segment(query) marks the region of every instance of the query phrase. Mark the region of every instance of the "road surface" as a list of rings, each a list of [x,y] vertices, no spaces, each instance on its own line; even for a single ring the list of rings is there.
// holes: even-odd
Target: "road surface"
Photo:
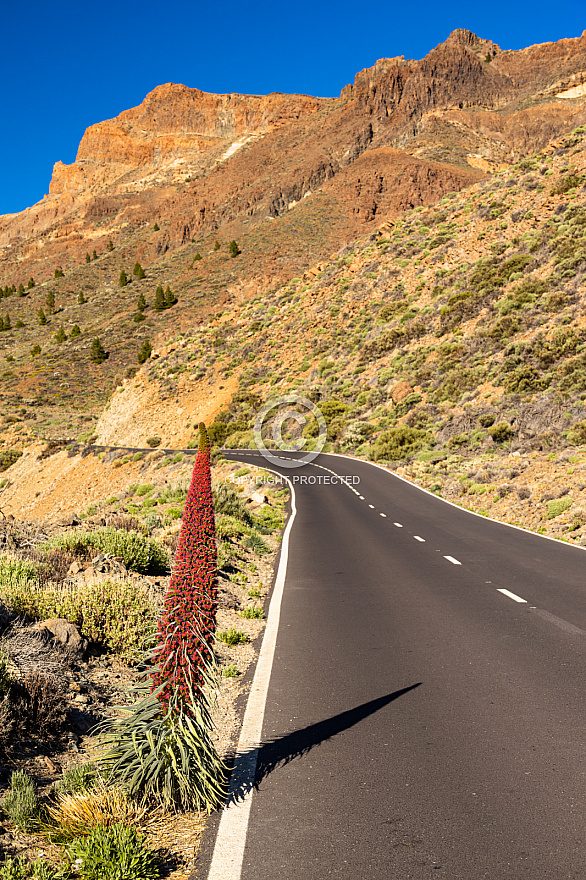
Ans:
[[[196,876],[213,880],[420,880],[443,877],[447,880],[585,880],[586,872],[584,660],[586,656],[586,551],[478,517],[449,504],[370,464],[340,456],[320,455],[313,463],[282,473],[294,481],[296,516],[291,529],[278,628],[258,753],[250,748],[243,762],[256,762],[254,786],[243,771],[229,810],[246,803],[245,818],[205,843]],[[265,466],[259,453],[237,450],[224,453],[235,461]],[[355,479],[355,483],[334,481],[335,474]]]

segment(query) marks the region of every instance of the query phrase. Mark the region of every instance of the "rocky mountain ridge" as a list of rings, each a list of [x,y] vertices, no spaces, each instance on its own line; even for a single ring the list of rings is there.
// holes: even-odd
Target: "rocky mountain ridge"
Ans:
[[[80,261],[90,245],[102,252],[109,239],[117,246],[155,220],[166,231],[154,247],[147,248],[143,259],[153,262],[168,249],[179,249],[195,237],[241,235],[265,220],[280,216],[327,186],[335,200],[339,229],[322,251],[323,256],[346,238],[359,234],[387,214],[434,201],[440,194],[460,189],[505,164],[512,164],[584,120],[584,97],[580,91],[586,78],[586,35],[517,51],[501,51],[496,44],[459,29],[421,60],[383,59],[359,74],[337,99],[277,94],[264,96],[214,95],[173,83],[155,88],[139,106],[89,128],[82,139],[75,164],[56,163],[48,197],[24,212],[0,218],[0,282],[12,283],[16,272],[47,281],[55,264],[65,269]],[[302,268],[303,260],[298,258],[292,272]]]

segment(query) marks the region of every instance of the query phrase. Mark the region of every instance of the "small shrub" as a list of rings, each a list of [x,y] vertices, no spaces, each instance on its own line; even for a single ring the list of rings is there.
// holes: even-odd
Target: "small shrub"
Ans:
[[[239,612],[239,616],[245,619],[264,619],[264,612],[262,608],[257,606],[249,607],[244,609]]]
[[[22,450],[12,448],[8,449],[0,449],[0,473],[4,472],[16,462],[23,454]]]
[[[251,598],[259,598],[261,594],[260,589],[256,588],[255,588],[248,590],[248,596]]]
[[[250,525],[252,524],[252,518],[248,510],[236,491],[227,482],[219,482],[213,488],[214,508],[216,515],[224,514],[230,516],[235,517]]]
[[[241,252],[240,248],[235,240],[231,240],[229,246],[229,253],[232,258],[237,257]]]
[[[586,444],[586,420],[574,424],[568,431],[566,436],[568,441],[571,445],[582,445]]]
[[[135,487],[134,494],[135,494],[141,497],[150,494],[154,489],[154,485],[151,483],[147,484],[142,484]],[[140,453],[136,453],[140,455]],[[130,486],[129,491],[130,493]]]
[[[124,562],[127,567],[142,573],[155,573],[166,571],[169,561],[163,548],[153,540],[135,532],[127,532],[108,527],[103,527],[92,532],[74,531],[57,536],[51,539],[45,545],[46,550],[58,547],[64,547],[79,556],[89,556],[94,551],[109,553],[115,556],[122,556]]]
[[[489,429],[489,434],[496,443],[501,443],[510,440],[515,433],[508,423],[502,421]]]
[[[216,631],[216,639],[230,646],[235,646],[235,645],[248,643],[249,639],[246,634],[233,628],[226,631]]]
[[[398,425],[380,434],[373,445],[370,453],[372,460],[401,460],[413,454],[433,442],[433,435],[429,432],[404,425]]]
[[[229,678],[233,678],[242,675],[235,664],[231,664],[223,668],[223,676]]]
[[[547,519],[549,520],[555,518],[560,515],[571,507],[573,500],[567,496],[562,498],[550,500],[546,505],[547,513]]]
[[[67,880],[70,876],[70,870],[68,867],[62,868],[58,868],[41,858],[31,862],[23,854],[16,859],[7,858],[0,868],[0,880]]]
[[[80,335],[81,335],[81,330],[78,324],[74,324],[70,332],[70,338],[72,339]]]
[[[10,791],[2,802],[2,809],[19,831],[30,831],[37,827],[39,812],[39,803],[32,778],[25,771],[16,771],[11,774],[10,785]]]
[[[81,880],[156,880],[160,876],[155,855],[145,847],[144,836],[132,827],[119,823],[108,828],[96,828],[86,837],[78,838],[71,843],[68,849],[69,858],[77,864],[77,870]]]
[[[105,829],[122,822],[127,826],[136,826],[144,819],[148,809],[145,805],[131,799],[120,788],[110,785],[95,773],[91,774],[91,765],[84,765],[72,769],[84,771],[73,778],[75,791],[67,791],[60,785],[56,787],[56,796],[53,802],[46,807],[46,813],[41,830],[52,842],[61,844],[73,841],[77,838],[88,835],[99,827]]]
[[[158,447],[161,443],[162,441],[161,437],[157,436],[152,436],[148,438],[147,437],[146,442],[149,447],[154,448]]]
[[[263,555],[270,552],[270,547],[266,543],[258,534],[252,534],[248,536],[246,543],[251,550],[258,555]]]
[[[65,771],[61,780],[56,786],[56,791],[64,795],[83,794],[93,788],[97,778],[97,772],[93,762],[88,764],[74,765]]]

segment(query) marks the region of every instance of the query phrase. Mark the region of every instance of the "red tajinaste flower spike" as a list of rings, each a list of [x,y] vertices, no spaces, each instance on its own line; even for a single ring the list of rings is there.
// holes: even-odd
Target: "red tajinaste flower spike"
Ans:
[[[170,583],[158,629],[159,643],[155,651],[152,689],[160,688],[158,695],[164,710],[176,701],[181,708],[188,709],[190,700],[198,701],[211,660],[217,602],[217,555],[210,466],[210,446],[205,425],[200,423],[200,442],[183,514],[181,530]]]

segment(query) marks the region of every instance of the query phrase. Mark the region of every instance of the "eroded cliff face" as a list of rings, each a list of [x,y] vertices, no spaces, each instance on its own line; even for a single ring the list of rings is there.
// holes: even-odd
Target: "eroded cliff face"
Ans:
[[[73,165],[56,162],[48,196],[25,212],[0,218],[0,283],[11,283],[31,274],[42,280],[51,278],[55,266],[77,266],[89,249],[103,250],[109,239],[117,246],[151,223],[165,224],[165,235],[141,252],[147,264],[199,237],[213,234],[235,237],[268,220],[280,217],[320,193],[326,193],[334,205],[335,223],[324,238],[324,256],[338,243],[413,205],[426,204],[519,160],[586,120],[586,35],[516,51],[502,51],[495,43],[459,29],[421,60],[383,59],[359,74],[337,99],[277,94],[264,96],[216,95],[169,83],[155,88],[140,105],[86,130]],[[267,272],[261,259],[258,272]]]
[[[186,164],[209,152],[247,137],[258,137],[274,129],[296,121],[319,110],[329,100],[302,96],[275,94],[265,96],[217,95],[171,83],[155,88],[139,106],[123,112],[114,119],[96,124],[87,129],[81,141],[75,163],[68,166],[58,162],[55,166],[49,194],[81,191],[92,185],[111,183],[129,172],[149,166],[155,168],[173,163]]]

